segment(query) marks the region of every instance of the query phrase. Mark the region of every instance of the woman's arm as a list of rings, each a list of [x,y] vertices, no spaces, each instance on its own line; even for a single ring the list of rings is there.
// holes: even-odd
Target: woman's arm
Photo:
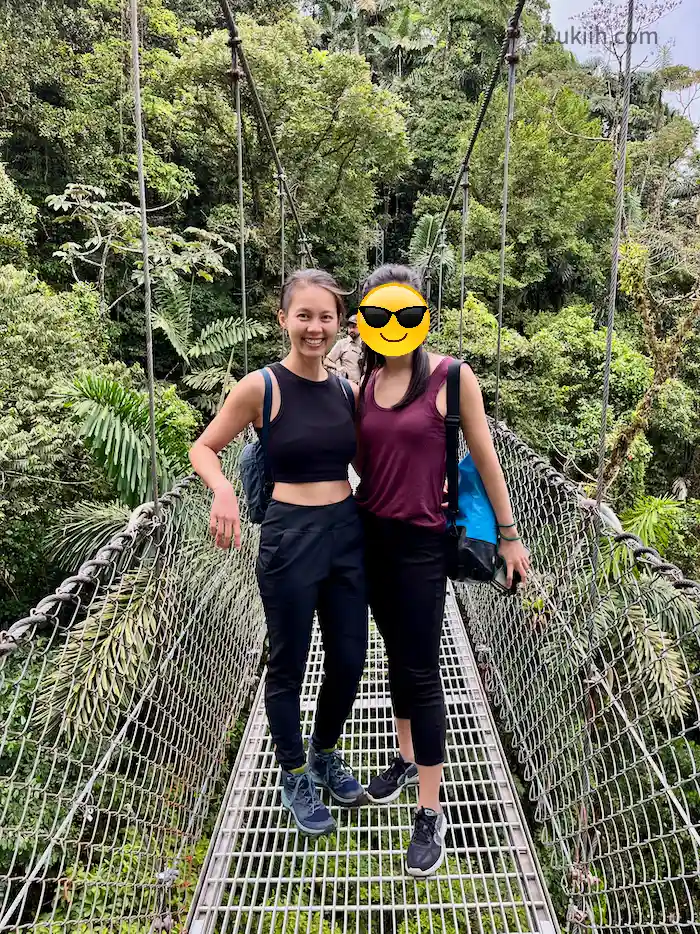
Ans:
[[[261,414],[264,391],[264,379],[261,372],[257,371],[246,376],[229,393],[221,410],[196,441],[189,452],[189,458],[194,470],[214,493],[210,521],[210,530],[218,546],[228,550],[233,536],[235,548],[239,549],[241,544],[239,508],[233,487],[223,473],[217,454],[248,425],[256,421]]]
[[[518,541],[501,540],[499,550],[507,565],[507,584],[511,586],[514,569],[518,571],[524,583],[529,565],[529,555],[519,537],[503,472],[494,447],[485,413],[481,391],[475,375],[467,364],[460,367],[460,422],[471,456],[480,475],[503,535]]]

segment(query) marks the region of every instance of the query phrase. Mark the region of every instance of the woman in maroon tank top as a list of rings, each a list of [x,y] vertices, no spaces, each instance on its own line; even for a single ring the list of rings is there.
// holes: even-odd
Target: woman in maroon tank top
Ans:
[[[373,778],[367,790],[369,799],[380,804],[396,799],[406,785],[419,784],[418,808],[407,856],[407,872],[418,877],[432,874],[443,861],[446,824],[439,799],[445,743],[445,709],[439,669],[439,654],[446,587],[444,491],[446,458],[445,424],[446,402],[445,379],[451,359],[428,352],[421,346],[409,355],[384,357],[365,347],[358,419],[358,453],[356,465],[361,480],[356,496],[365,526],[366,573],[369,603],[386,647],[390,689],[398,739],[398,751],[385,771]],[[507,564],[509,581],[516,570],[525,582],[530,561],[517,532],[503,475],[491,439],[478,382],[467,364],[461,370],[460,409],[462,429],[501,527],[508,532],[499,549]],[[378,285],[401,282],[420,292],[421,280],[409,267],[388,265],[378,268],[363,285],[363,296]]]

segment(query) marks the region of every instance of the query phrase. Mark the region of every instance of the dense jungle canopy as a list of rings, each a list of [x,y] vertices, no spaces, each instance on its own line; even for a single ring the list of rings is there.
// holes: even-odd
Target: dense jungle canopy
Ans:
[[[0,616],[5,623],[22,614],[126,521],[132,508],[150,496],[144,317],[128,25],[121,0],[4,0],[0,8]],[[336,0],[301,9],[280,0],[238,0],[234,7],[248,58],[316,260],[351,289],[376,260],[379,229],[386,259],[423,264],[471,131],[511,10],[501,0]],[[511,149],[500,416],[531,445],[589,491],[597,457],[622,79],[616,60],[580,62],[556,40],[543,0],[525,6]],[[607,444],[606,497],[631,529],[694,577],[700,576],[700,161],[695,128],[681,108],[668,105],[668,90],[692,89],[700,74],[661,55],[633,72],[623,232]],[[143,88],[152,276],[159,471],[164,488],[188,468],[187,448],[215,409],[233,347],[233,380],[242,375],[235,117],[227,37],[216,0],[143,0]],[[470,216],[466,245],[465,357],[478,374],[489,407],[493,404],[506,86],[502,75],[471,162]],[[275,323],[280,257],[278,195],[274,165],[244,82],[242,86],[250,366],[279,358],[280,338]],[[442,350],[456,354],[460,291],[460,204],[448,222]]]

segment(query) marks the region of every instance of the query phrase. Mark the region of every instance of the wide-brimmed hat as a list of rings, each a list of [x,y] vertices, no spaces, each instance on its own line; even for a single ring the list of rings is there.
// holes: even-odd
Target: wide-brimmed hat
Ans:
[[[348,324],[356,324],[357,322],[357,314],[353,313],[348,318]]]

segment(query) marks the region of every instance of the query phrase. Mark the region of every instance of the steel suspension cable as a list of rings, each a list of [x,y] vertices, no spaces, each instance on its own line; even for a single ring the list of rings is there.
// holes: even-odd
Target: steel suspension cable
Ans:
[[[232,64],[230,71],[233,87],[236,117],[237,159],[239,226],[239,259],[241,290],[241,301],[244,359],[244,375],[248,374],[247,292],[246,275],[245,227],[245,214],[243,172],[242,107],[241,109],[241,79],[243,74],[238,65],[238,58],[240,47],[240,39],[230,37],[229,42]],[[226,373],[223,383],[217,411],[221,410],[224,402],[232,368],[235,347],[231,347]]]
[[[510,31],[513,27],[517,27],[525,4],[525,0],[519,0],[509,22],[505,37],[478,115],[476,123],[464,158],[458,172],[440,222],[425,268],[429,270],[438,242],[439,231],[445,227],[447,217],[452,207],[462,179],[469,166],[470,159],[487,110],[495,89],[502,64],[506,57],[510,43]]]
[[[257,89],[254,78],[250,70],[237,26],[228,0],[219,0],[229,33],[231,42],[236,42],[239,61],[247,81],[252,100],[259,120],[273,157],[279,177],[281,177],[287,199],[298,231],[302,255],[314,266],[315,262],[299,216],[297,206],[289,186]]]
[[[463,326],[465,295],[465,273],[466,251],[466,232],[468,223],[469,205],[469,170],[466,168],[462,182],[463,194],[461,229],[461,262],[460,285],[460,304],[459,327],[459,359],[462,359],[463,349]]]
[[[237,131],[237,161],[238,183],[239,218],[240,279],[241,283],[241,304],[243,328],[244,374],[248,373],[247,303],[246,268],[245,235],[244,187],[243,178],[243,151],[242,128],[241,87],[241,73],[237,66],[236,56],[237,50],[236,45],[232,44],[233,79],[234,84]]]
[[[147,376],[148,385],[151,456],[151,479],[153,491],[154,513],[158,518],[160,510],[158,492],[155,421],[155,401],[152,323],[152,302],[149,257],[147,210],[146,205],[142,105],[141,97],[138,16],[138,0],[130,0],[130,18],[135,131],[136,139],[140,218],[143,265]]]
[[[278,191],[280,218],[280,249],[281,253],[280,270],[280,290],[282,290],[284,285],[286,273],[285,262],[285,191],[283,181],[283,174],[278,173]],[[281,342],[282,356],[285,356],[285,331],[283,327],[281,330]]]
[[[511,138],[511,131],[514,109],[516,74],[516,66],[518,61],[517,40],[520,33],[518,26],[511,23],[508,28],[509,48],[507,58],[509,67],[506,123],[505,128],[505,139],[502,200],[501,213],[501,231],[498,310],[498,321],[494,418],[498,424],[500,393],[501,347],[503,313],[505,263],[507,218],[509,185],[509,158]]]
[[[443,228],[440,234],[440,261],[438,273],[438,290],[437,313],[437,351],[440,352],[441,334],[441,320],[443,292],[443,274],[444,264],[445,242],[445,233]]]

